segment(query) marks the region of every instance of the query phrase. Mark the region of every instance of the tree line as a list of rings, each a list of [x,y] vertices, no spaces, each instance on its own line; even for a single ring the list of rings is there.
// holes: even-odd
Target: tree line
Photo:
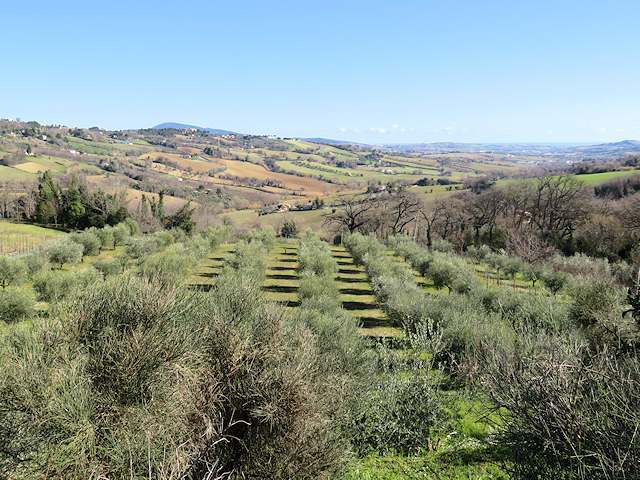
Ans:
[[[194,209],[189,201],[173,214],[166,213],[163,191],[156,197],[143,195],[137,208],[132,213],[128,210],[126,192],[108,193],[98,188],[91,188],[77,176],[61,180],[55,179],[48,170],[39,177],[37,185],[24,195],[8,191],[0,199],[0,217],[18,221],[22,221],[57,227],[67,230],[83,230],[89,228],[101,228],[118,224],[133,216],[140,224],[144,231],[154,231],[162,229],[180,228],[190,234],[196,226],[192,216]]]
[[[382,239],[401,233],[408,234],[430,248],[437,241],[447,241],[460,253],[472,246],[486,245],[494,250],[505,250],[532,263],[559,252],[569,255],[581,253],[614,261],[623,260],[637,262],[640,256],[640,195],[634,188],[640,175],[589,188],[575,176],[545,176],[512,183],[505,186],[487,186],[474,192],[469,190],[455,193],[435,200],[425,200],[406,190],[393,193],[369,194],[362,197],[344,200],[340,206],[325,216],[325,223],[339,232],[351,232],[372,233]]]

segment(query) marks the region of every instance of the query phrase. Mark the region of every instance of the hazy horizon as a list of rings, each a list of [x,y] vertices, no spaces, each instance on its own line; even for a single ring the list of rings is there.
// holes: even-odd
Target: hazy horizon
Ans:
[[[4,61],[12,69],[0,78],[0,116],[53,124],[111,129],[148,128],[162,122],[179,122],[246,133],[298,137],[318,137],[374,144],[449,142],[474,143],[600,143],[640,138],[640,66],[635,19],[640,16],[640,3],[625,0],[611,5],[593,1],[541,2],[518,6],[503,2],[461,2],[453,6],[435,2],[323,2],[321,6],[285,1],[274,4],[252,1],[224,4],[196,1],[168,4],[112,1],[107,9],[75,0],[52,3],[36,0],[27,7],[14,3],[4,7],[0,24],[7,39],[0,48]]]

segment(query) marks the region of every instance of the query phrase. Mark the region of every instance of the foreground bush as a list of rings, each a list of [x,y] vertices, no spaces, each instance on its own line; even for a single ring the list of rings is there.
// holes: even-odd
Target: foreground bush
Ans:
[[[607,352],[590,355],[585,345],[566,337],[537,336],[526,339],[515,349],[505,349],[489,344],[482,350],[484,370],[481,379],[482,386],[498,408],[497,413],[501,419],[495,440],[512,455],[511,469],[513,478],[530,479],[611,479],[638,478],[640,474],[640,445],[637,434],[640,423],[640,363],[636,356],[615,357]]]
[[[210,295],[164,287],[136,277],[120,277],[101,282],[57,308],[58,317],[2,338],[0,353],[0,475],[22,479],[43,477],[61,479],[111,478],[162,479],[243,478],[306,479],[329,478],[342,467],[348,447],[330,414],[341,397],[334,397],[323,382],[327,371],[313,334],[299,322],[292,321],[282,308],[262,301],[259,284],[243,278],[242,270],[228,270]]]
[[[438,422],[443,419],[443,411],[435,388],[431,386],[424,372],[408,372],[404,375],[389,374],[376,378],[366,390],[366,394],[360,396],[352,414],[353,422],[351,426],[352,440],[354,447],[360,455],[375,451],[381,454],[390,453],[415,454],[427,449]]]

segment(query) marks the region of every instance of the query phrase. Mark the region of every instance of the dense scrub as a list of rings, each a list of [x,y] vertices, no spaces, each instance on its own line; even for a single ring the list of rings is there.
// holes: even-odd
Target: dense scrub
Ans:
[[[0,349],[0,478],[103,478],[339,478],[349,463],[383,455],[473,463],[480,459],[499,461],[512,478],[634,478],[639,475],[640,449],[637,434],[640,391],[638,292],[621,286],[620,272],[612,263],[583,256],[551,258],[532,264],[480,247],[461,257],[444,244],[428,250],[404,236],[390,237],[386,246],[373,237],[354,233],[342,238],[357,263],[364,265],[378,302],[396,325],[403,327],[407,337],[395,342],[396,350],[359,336],[356,319],[341,307],[337,282],[338,266],[327,244],[308,232],[298,242],[300,307],[293,309],[266,301],[262,292],[267,254],[277,245],[274,230],[249,231],[240,236],[209,293],[188,288],[187,278],[199,260],[228,238],[229,230],[221,227],[190,235],[179,229],[142,235],[126,224],[76,233],[39,254],[0,259],[0,320],[3,326]],[[475,270],[490,265],[514,283],[484,283]],[[515,287],[515,274],[530,281],[532,287]],[[462,411],[474,405],[474,417]],[[49,303],[43,311],[36,300]]]
[[[140,273],[113,274],[104,281],[69,290],[48,320],[41,320],[30,329],[18,329],[2,338],[0,385],[0,474],[16,478],[32,478],[46,471],[49,478],[190,478],[327,478],[342,468],[351,447],[338,419],[346,416],[347,399],[353,398],[356,373],[365,362],[365,351],[351,318],[331,315],[339,310],[321,310],[321,298],[310,298],[301,311],[302,322],[280,306],[264,301],[260,287],[264,273],[264,256],[274,238],[269,232],[250,235],[237,245],[236,252],[209,294],[187,290],[178,276],[164,274],[182,268],[153,260],[155,253],[139,259]],[[168,258],[187,257],[201,246],[198,239],[166,246]]]
[[[568,289],[566,297],[555,296],[552,280],[546,279],[550,294],[541,289],[521,292],[483,287],[476,283],[468,290],[446,295],[432,295],[423,298],[426,320],[415,325],[414,347],[421,348],[433,355],[434,363],[467,385],[479,388],[493,402],[492,410],[498,419],[492,442],[508,453],[507,469],[514,478],[633,478],[638,475],[640,446],[635,433],[640,423],[637,413],[640,384],[638,356],[639,324],[625,314],[627,299],[606,262],[577,257],[551,260],[547,271],[562,273]],[[427,277],[433,274],[431,266],[437,253],[425,251],[405,238],[392,240],[393,247]]]

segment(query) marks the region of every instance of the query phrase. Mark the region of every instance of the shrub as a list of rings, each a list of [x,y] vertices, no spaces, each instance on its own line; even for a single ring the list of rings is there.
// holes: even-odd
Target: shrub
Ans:
[[[618,317],[622,317],[622,303],[624,299],[624,291],[614,285],[611,279],[606,277],[601,277],[597,278],[581,278],[576,284],[572,286],[570,294],[571,302],[569,309],[569,317],[576,325],[585,328],[592,327],[611,315]]]
[[[139,225],[137,221],[130,217],[128,217],[122,222],[118,225],[124,225],[128,228],[129,232],[129,236],[133,236],[141,234],[141,230]]]
[[[280,236],[284,238],[292,238],[296,237],[298,233],[298,229],[296,223],[291,220],[286,220],[281,227],[280,232]]]
[[[93,267],[105,277],[120,274],[123,270],[122,263],[120,259],[116,259],[108,260],[99,260],[93,263]]]
[[[272,248],[275,243],[276,237],[275,231],[270,227],[268,228],[264,228],[252,230],[248,231],[241,235],[241,239],[248,243],[259,243],[265,246],[263,247],[267,249]]]
[[[48,260],[53,264],[57,264],[60,270],[65,263],[77,263],[81,261],[84,249],[83,246],[75,242],[68,240],[64,240],[55,243],[47,249]]]
[[[569,317],[573,324],[579,327],[589,340],[592,348],[596,350],[607,349],[618,354],[622,352],[635,352],[640,346],[640,325],[632,316],[624,315],[628,298],[625,294],[625,289],[618,287],[611,278],[603,277],[582,277],[571,288],[571,302],[569,306]]]
[[[453,253],[454,249],[454,247],[452,243],[446,240],[442,239],[437,239],[432,242],[432,250],[435,251],[443,253]]]
[[[160,247],[167,247],[175,242],[174,235],[170,231],[166,230],[162,230],[152,234],[149,238],[155,239],[157,243]],[[180,230],[176,230],[176,234],[177,232]]]
[[[231,269],[242,270],[245,278],[249,278],[255,282],[260,282],[264,279],[266,262],[264,258],[265,248],[261,242],[257,241],[250,243],[242,241],[236,244],[235,252],[228,260],[226,266]]]
[[[209,241],[209,245],[211,249],[215,249],[229,238],[230,234],[229,227],[225,226],[214,226],[208,228],[204,234]]]
[[[563,256],[557,255],[551,259],[550,263],[553,269],[559,271],[573,275],[594,276],[609,276],[610,272],[610,266],[607,259],[600,259],[592,258],[583,254],[579,253],[572,256]]]
[[[131,230],[129,226],[123,223],[114,226],[112,231],[114,240],[114,246],[118,246],[125,245],[128,239],[131,235]]]
[[[21,257],[23,261],[27,271],[27,273],[30,278],[34,275],[40,272],[45,269],[48,265],[47,259],[45,254],[40,251],[30,253]]]
[[[142,237],[134,237],[129,240],[125,250],[127,256],[131,258],[139,260],[159,250],[162,246],[160,240],[154,236],[144,236]]]
[[[491,314],[498,314],[511,325],[514,331],[524,335],[533,332],[567,332],[572,329],[568,313],[568,305],[564,302],[560,301],[537,292],[509,292],[501,289],[496,291],[485,290],[480,293],[480,300],[487,312]]]
[[[61,311],[65,316],[41,323],[28,331],[16,331],[2,346],[0,381],[0,442],[10,448],[0,450],[0,470],[26,478],[41,478],[78,479],[103,476],[103,472],[114,478],[184,478],[191,455],[196,451],[192,435],[195,427],[190,421],[196,413],[193,395],[197,392],[196,381],[179,361],[191,345],[190,321],[183,298],[132,279],[119,279],[99,284],[75,297]],[[206,429],[197,427],[196,438]]]
[[[559,478],[571,480],[584,479],[637,478],[640,474],[640,445],[637,441],[637,427],[640,422],[640,363],[636,356],[617,358],[604,351],[592,357],[585,345],[569,337],[545,336],[523,337],[517,348],[504,348],[488,343],[483,350],[481,385],[496,406],[495,412],[500,418],[494,440],[511,456],[510,470],[514,479],[536,479]]]
[[[467,255],[477,263],[479,263],[486,259],[491,253],[491,250],[488,246],[483,244],[479,247],[472,245],[467,248]]]
[[[82,245],[83,249],[83,256],[91,256],[98,255],[102,246],[101,241],[97,234],[91,231],[87,230],[85,231],[72,233],[69,238],[76,243]]]
[[[184,281],[187,271],[194,264],[194,259],[186,252],[184,248],[172,248],[148,256],[140,265],[140,272],[142,276],[155,283],[164,286],[176,285]]]
[[[23,278],[26,272],[26,267],[22,259],[16,257],[0,256],[0,285],[4,290],[7,286],[19,283]]]
[[[405,375],[387,374],[373,380],[370,385],[359,397],[350,414],[350,437],[355,450],[362,455],[372,451],[382,454],[389,453],[415,454],[426,448],[437,424],[443,417],[443,411],[435,389],[430,385],[425,375],[415,374]]]
[[[187,241],[189,237],[189,234],[182,229],[180,228],[173,228],[169,230],[166,231],[171,235],[172,241],[172,243],[183,243]]]
[[[211,295],[162,287],[131,275],[107,280],[74,295],[54,312],[54,317],[29,329],[0,338],[0,467],[3,472],[17,472],[25,478],[52,478],[79,479],[91,477],[130,478],[247,478],[300,479],[333,478],[344,463],[348,446],[332,416],[344,401],[342,389],[325,381],[339,363],[328,350],[321,354],[312,331],[277,306],[262,300],[260,282],[253,281],[253,262],[239,262],[241,269],[225,268],[225,282],[217,282]],[[258,244],[246,253],[260,252]]]
[[[101,276],[93,267],[76,272],[60,271],[45,271],[36,275],[33,280],[33,287],[40,301],[57,302],[65,298],[75,290],[85,288],[99,281]]]
[[[535,287],[536,282],[540,280],[543,276],[543,270],[541,266],[533,264],[524,264],[523,271],[522,271],[524,278],[532,283],[532,287]]]
[[[10,287],[0,291],[0,321],[9,322],[16,322],[29,317],[33,314],[35,301],[31,292],[23,288]]]
[[[184,246],[189,255],[193,258],[193,261],[197,261],[201,259],[206,256],[210,249],[209,244],[210,246],[209,240],[202,235],[198,234],[193,236],[187,240],[184,244]]]
[[[344,235],[342,239],[344,245],[350,252],[354,259],[355,263],[360,264],[365,264],[365,256],[368,255],[372,257],[376,257],[384,254],[384,246],[381,244],[374,238],[370,236],[366,236],[359,233],[354,233],[352,234]]]
[[[523,265],[521,261],[517,258],[513,257],[507,257],[503,263],[503,270],[506,276],[514,280],[517,274],[518,273],[523,270]]]
[[[107,226],[96,230],[96,234],[97,234],[100,240],[101,244],[101,248],[108,249],[113,249],[115,246],[115,238],[113,228],[114,227]]]
[[[300,267],[303,271],[312,272],[313,275],[322,276],[329,276],[333,282],[333,276],[337,271],[337,263],[332,257],[326,245],[317,238],[306,236],[300,244],[299,251],[299,259]]]
[[[561,290],[568,284],[568,276],[564,273],[559,271],[549,270],[545,270],[542,274],[542,279],[545,285],[553,294],[557,294]]]

